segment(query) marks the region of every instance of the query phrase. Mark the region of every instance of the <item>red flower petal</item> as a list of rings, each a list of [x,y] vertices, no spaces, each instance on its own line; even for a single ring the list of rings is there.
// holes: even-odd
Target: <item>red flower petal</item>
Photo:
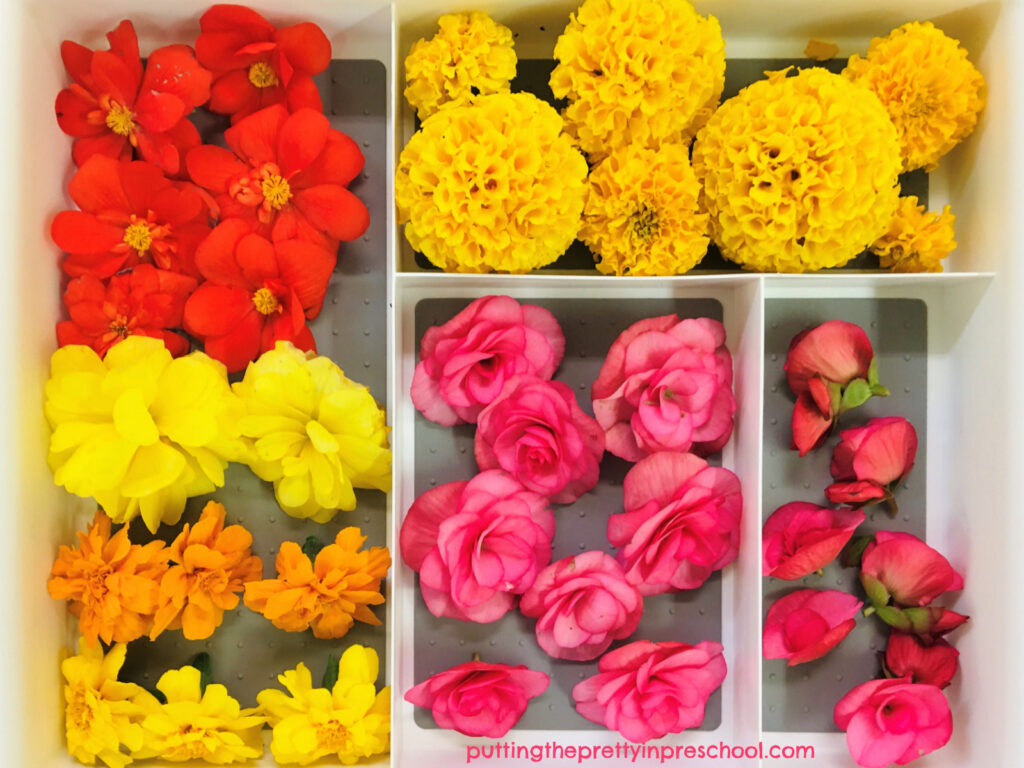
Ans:
[[[95,84],[96,92],[101,93],[107,93],[124,107],[130,108],[134,105],[140,84],[138,74],[123,59],[112,53],[104,51],[96,51],[93,55],[90,72]]]
[[[202,143],[198,130],[193,123],[186,119],[182,119],[174,126],[166,131],[164,135],[177,151],[179,159],[179,168],[177,173],[169,175],[172,177],[184,179],[188,177],[187,169],[184,161],[189,151]]]
[[[61,45],[61,57],[67,72],[74,81],[87,88],[91,80],[90,70],[93,51],[73,41],[63,41]]]
[[[96,254],[106,253],[123,240],[125,228],[108,224],[89,214],[79,211],[61,211],[55,218],[51,226],[51,237],[60,249],[69,253]]]
[[[212,191],[223,193],[227,191],[229,184],[232,180],[248,171],[249,167],[238,159],[233,153],[223,148],[210,145],[204,145],[195,148],[188,152],[186,159],[188,170],[191,178],[195,183]]]
[[[183,103],[186,114],[209,100],[212,75],[208,70],[199,65],[191,48],[185,45],[168,45],[153,51],[148,58],[142,85],[142,93],[152,91],[175,96]]]
[[[207,338],[204,342],[204,351],[210,356],[224,363],[230,374],[244,369],[248,363],[256,358],[260,351],[261,336],[264,317],[254,310],[245,315],[237,326],[226,335]]]
[[[301,305],[306,311],[306,317],[311,320],[318,315],[326,292],[330,277],[336,265],[336,255],[313,244],[300,240],[279,241],[275,244],[278,268],[282,280],[294,290]]]
[[[250,291],[252,287],[242,273],[235,256],[235,252],[239,242],[253,230],[247,221],[239,219],[227,219],[219,224],[198,246],[195,253],[196,267],[203,276],[214,283],[239,287]]]
[[[160,333],[158,337],[163,339],[165,346],[175,358],[188,354],[190,346],[188,340],[180,334],[165,330]]]
[[[275,40],[291,65],[306,74],[314,75],[324,71],[331,61],[331,46],[330,42],[320,27],[310,22],[306,22],[276,30]]]
[[[243,31],[257,39],[270,39],[275,29],[273,25],[257,12],[248,7],[236,4],[214,4],[201,16],[200,25],[203,32]]]
[[[73,143],[72,154],[75,164],[80,167],[90,158],[98,155],[126,161],[132,160],[132,147],[126,138],[109,132],[98,135],[79,138]]]
[[[176,125],[186,114],[185,105],[180,98],[172,94],[160,93],[153,91],[147,91],[140,96],[135,106],[135,121],[152,134],[163,133]]]
[[[248,116],[226,131],[224,137],[226,142],[239,156],[247,159],[253,165],[276,161],[278,138],[283,125],[289,116],[287,111],[282,105],[274,105]]]
[[[243,236],[238,242],[235,248],[235,260],[248,284],[252,286],[260,286],[266,279],[278,277],[278,262],[273,244],[264,237],[251,233]]]
[[[793,448],[799,451],[799,455],[803,456],[818,445],[827,434],[832,425],[832,418],[828,416],[823,416],[816,406],[813,399],[807,391],[800,394],[794,407],[792,419],[793,441]]]
[[[245,324],[247,316],[254,315],[258,326],[262,326],[262,317],[256,310],[251,299],[251,292],[240,287],[221,285],[208,282],[196,289],[185,304],[183,321],[185,329],[193,335],[201,337],[222,337],[230,334]],[[258,346],[258,328],[255,343],[251,346]],[[245,326],[252,331],[252,322]]]
[[[295,192],[293,200],[296,208],[303,213],[312,225],[325,232],[331,237],[344,241],[351,241],[362,235],[369,226],[370,217],[366,206],[348,190],[338,185],[324,184]]]
[[[318,112],[323,112],[323,105],[319,90],[312,78],[308,75],[298,73],[292,77],[288,84],[284,98],[290,111],[297,111],[301,109],[311,109]]]
[[[214,81],[211,87],[209,109],[215,113],[247,116],[256,110],[259,105],[259,89],[250,82],[246,69],[237,69],[228,71]]]
[[[166,133],[152,133],[139,131],[134,134],[140,157],[144,160],[153,164],[168,175],[175,176],[183,165],[178,151]]]
[[[61,321],[57,323],[56,330],[57,342],[59,347],[71,345],[78,345],[91,346],[92,341],[90,337],[85,335],[74,322],[68,321]]]
[[[109,132],[104,123],[90,121],[89,115],[100,108],[94,100],[85,97],[82,93],[68,89],[63,89],[58,94],[55,104],[55,109],[58,125],[63,132],[74,137],[95,136]]]
[[[276,149],[277,161],[283,175],[289,177],[311,164],[321,153],[324,148],[330,128],[329,120],[322,114],[306,108],[291,115],[282,125]]]
[[[340,131],[331,130],[321,153],[316,161],[294,176],[290,181],[294,189],[306,188],[323,184],[338,184],[344,186],[353,180],[362,170],[365,163],[365,159],[356,142]]]
[[[158,167],[150,163],[145,162],[117,163],[116,171],[127,202],[126,206],[122,210],[126,213],[130,212],[144,217],[154,207],[153,202],[156,196],[165,192],[174,193],[171,183]]]
[[[122,184],[121,165],[117,160],[104,156],[92,157],[80,167],[69,182],[68,189],[70,196],[77,206],[84,211],[95,214],[108,213],[112,211],[127,212],[130,204]]]
[[[123,20],[118,26],[106,35],[110,48],[110,52],[122,59],[129,68],[137,82],[142,77],[142,67],[138,42],[136,33],[132,24],[129,20]]]
[[[787,381],[794,394],[799,395],[806,390],[809,378],[818,375],[827,380],[845,385],[851,380],[858,377],[866,378],[874,354],[872,346],[863,329],[853,323],[837,320],[829,321],[796,336],[791,343],[784,368],[787,374]]]

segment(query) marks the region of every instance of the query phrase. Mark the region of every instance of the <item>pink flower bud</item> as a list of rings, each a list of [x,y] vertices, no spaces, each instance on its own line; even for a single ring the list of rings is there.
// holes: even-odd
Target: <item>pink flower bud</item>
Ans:
[[[831,509],[804,502],[792,502],[776,509],[765,522],[763,529],[763,575],[788,580],[799,579],[824,567],[833,561],[852,536],[855,530],[865,519],[864,512],[852,509]]]

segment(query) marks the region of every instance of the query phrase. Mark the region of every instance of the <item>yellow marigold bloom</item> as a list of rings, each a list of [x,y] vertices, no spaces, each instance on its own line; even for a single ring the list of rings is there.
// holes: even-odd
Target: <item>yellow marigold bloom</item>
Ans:
[[[79,619],[79,631],[87,645],[96,646],[97,637],[106,642],[129,642],[149,633],[157,607],[160,581],[167,569],[168,556],[163,541],[153,541],[143,546],[131,543],[128,538],[128,526],[123,527],[111,538],[111,520],[98,510],[87,532],[78,532],[79,546],[75,548],[61,545],[47,584],[48,592],[54,599],[70,601],[69,611]]]
[[[210,501],[206,505],[198,521],[193,525],[186,524],[167,550],[168,559],[174,563],[160,580],[159,603],[149,638],[154,639],[165,629],[182,629],[187,640],[208,638],[222,622],[224,611],[235,609],[246,582],[262,578],[262,560],[251,553],[252,535],[241,525],[224,526],[226,510],[222,504]]]
[[[942,261],[957,245],[954,239],[955,216],[951,213],[949,205],[945,206],[941,214],[927,211],[923,205],[918,205],[918,198],[914,196],[900,197],[898,210],[890,222],[886,232],[871,246],[871,250],[880,255],[880,265],[895,272],[943,272]]]
[[[693,167],[703,186],[702,200],[711,217],[711,235],[725,257],[755,271],[799,272],[841,266],[864,250],[881,235],[896,208],[899,193],[898,176],[901,164],[895,129],[875,94],[821,68],[811,68],[787,78],[787,70],[771,73],[722,104],[696,138],[692,157]]]
[[[578,138],[581,147],[595,162],[617,148],[633,145],[655,148],[664,142],[687,143],[716,109],[724,87],[725,48],[718,20],[714,16],[702,17],[687,0],[584,0],[556,44],[554,55],[557,62],[549,81],[555,97],[569,99],[565,114],[568,131]]]
[[[173,524],[179,520],[187,497],[208,493],[223,485],[227,459],[236,457],[242,443],[231,436],[242,408],[229,389],[225,366],[198,351],[174,360],[160,339],[132,335],[109,350],[104,359],[86,346],[64,346],[51,356],[51,375],[46,387],[45,413],[52,430],[48,459],[56,484],[81,497],[93,497],[114,521],[122,524],[140,515],[151,532],[162,523]]]
[[[512,32],[505,26],[496,22],[485,12],[446,14],[439,19],[437,32],[431,40],[419,39],[412,47],[405,61],[406,99],[416,109],[420,119],[424,120],[443,107],[466,105],[476,96],[509,91],[511,80],[515,77],[517,60]]]
[[[390,689],[387,685],[378,693],[375,687],[378,671],[378,658],[375,650],[355,644],[346,650],[339,663],[338,678],[332,689],[313,688],[310,671],[302,662],[294,669],[279,675],[278,679],[288,692],[272,689],[263,690],[256,697],[274,731],[270,749],[277,763],[306,765],[326,756],[335,756],[345,765],[355,764],[359,759],[388,752],[390,731]]]
[[[811,39],[807,44],[804,51],[804,55],[808,58],[818,61],[826,61],[835,57],[839,51],[839,47],[836,43],[822,41],[815,39]]]
[[[593,170],[588,180],[588,191],[580,237],[596,256],[598,270],[606,274],[655,276],[683,274],[701,261],[708,247],[708,217],[699,207],[700,186],[690,165],[688,147],[681,144],[664,144],[658,151],[632,146],[614,151]]]
[[[368,606],[384,604],[385,599],[381,592],[381,583],[391,565],[390,551],[384,546],[359,551],[366,539],[358,527],[347,527],[338,533],[333,544],[322,547],[313,564],[297,543],[288,541],[282,544],[276,558],[277,578],[246,583],[244,602],[251,609],[262,614],[280,629],[291,632],[301,632],[312,627],[314,636],[327,639],[339,638],[346,634],[356,620],[372,625],[382,624]]]
[[[127,753],[140,749],[143,741],[143,732],[140,723],[144,711],[135,699],[150,696],[137,685],[118,681],[118,674],[124,662],[127,648],[125,644],[117,644],[105,656],[101,645],[80,639],[78,655],[67,658],[60,666],[66,683],[64,690],[66,706],[65,725],[68,750],[73,757],[87,765],[95,765],[97,758],[111,768],[122,768],[133,760]]]
[[[984,77],[967,58],[967,51],[930,22],[910,22],[892,31],[887,37],[873,39],[864,58],[854,54],[842,74],[852,81],[869,88],[878,96],[897,129],[902,153],[904,171],[918,168],[933,169],[941,157],[972,132],[984,105]]]
[[[180,669],[166,671],[155,686],[166,698],[166,704],[159,704],[154,700],[141,724],[143,731],[143,745],[134,755],[138,758],[157,758],[173,762],[201,760],[218,765],[243,762],[263,755],[263,744],[260,732],[266,719],[257,709],[241,709],[238,701],[230,696],[222,684],[211,684],[201,691],[199,670],[190,665]]]
[[[338,509],[353,510],[357,504],[353,488],[391,489],[391,453],[388,448],[386,416],[365,386],[350,380],[329,358],[299,351],[289,342],[280,341],[247,367],[243,380],[232,386],[243,402],[247,413],[238,424],[243,435],[253,441],[248,463],[258,477],[273,482],[278,503],[289,515],[325,523],[334,517]]]
[[[588,165],[564,131],[564,121],[552,107],[529,93],[487,95],[477,98],[469,105],[444,109],[427,119],[402,151],[396,176],[396,203],[408,242],[442,270],[465,272],[526,272],[553,262],[567,250],[579,231]]]

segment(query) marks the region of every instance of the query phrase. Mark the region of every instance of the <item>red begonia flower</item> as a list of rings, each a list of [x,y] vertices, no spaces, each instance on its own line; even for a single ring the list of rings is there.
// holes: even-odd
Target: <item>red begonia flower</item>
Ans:
[[[68,254],[62,265],[65,272],[74,277],[88,274],[105,279],[124,268],[151,261],[158,268],[196,276],[194,254],[197,244],[209,233],[208,210],[198,189],[191,184],[169,180],[155,165],[143,161],[123,162],[104,156],[94,156],[85,162],[69,182],[69,194],[81,210],[60,212],[54,219],[51,229],[52,240]]]
[[[191,48],[184,45],[166,46],[151,52],[143,71],[135,29],[129,21],[123,21],[107,35],[110,51],[94,51],[71,41],[62,42],[61,53],[66,69],[74,82],[58,94],[55,106],[59,126],[67,134],[76,138],[73,148],[74,160],[78,166],[95,154],[129,160],[135,147],[142,158],[155,164],[171,176],[183,170],[183,153],[200,143],[198,132],[186,118],[196,107],[209,100],[211,74],[197,62]]]
[[[301,239],[272,242],[253,232],[246,220],[230,219],[221,223],[199,247],[196,253],[196,264],[206,280],[187,301],[184,312],[184,327],[191,334],[201,339],[206,353],[225,364],[230,373],[241,370],[261,353],[273,348],[276,341],[285,340],[304,350],[316,350],[312,334],[305,321],[318,315],[336,260],[333,254]]]
[[[110,347],[130,335],[138,335],[160,338],[173,356],[181,356],[189,351],[189,342],[185,337],[170,330],[181,325],[183,308],[186,300],[196,286],[196,279],[178,273],[161,270],[147,264],[140,264],[127,273],[115,275],[106,283],[92,275],[84,275],[70,281],[63,299],[71,319],[57,323],[58,346],[77,344],[90,346],[102,358]]]
[[[200,63],[213,72],[209,109],[214,112],[230,115],[233,123],[256,111],[275,104],[283,104],[292,112],[305,107],[323,112],[321,97],[311,77],[326,70],[331,58],[331,45],[323,31],[316,25],[308,22],[278,29],[257,12],[239,5],[219,4],[211,7],[200,19],[201,33],[196,40],[196,55]]]
[[[283,106],[276,105],[250,115],[226,131],[224,136],[230,150],[208,144],[191,150],[186,158],[192,181],[213,193],[223,219],[240,218],[251,220],[257,233],[276,241],[303,238],[333,252],[340,240],[350,241],[363,234],[370,223],[367,207],[345,187],[362,170],[364,158],[356,143],[346,135],[332,128],[324,115],[310,109],[302,109],[290,115]]]

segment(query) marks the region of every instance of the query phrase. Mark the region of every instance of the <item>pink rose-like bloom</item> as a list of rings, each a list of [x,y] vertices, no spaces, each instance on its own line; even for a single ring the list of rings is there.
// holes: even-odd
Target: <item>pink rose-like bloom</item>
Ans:
[[[846,733],[847,746],[854,761],[864,768],[883,768],[893,763],[903,765],[943,746],[949,741],[952,731],[952,717],[948,703],[942,691],[934,685],[912,683],[908,677],[870,681],[854,688],[839,701],[834,710],[834,723]]]
[[[718,452],[730,438],[737,404],[732,392],[733,370],[731,354],[725,346],[725,329],[721,322],[706,318],[680,320],[675,314],[638,321],[624,331],[612,345],[592,389],[594,414],[606,434],[607,450],[628,461],[639,461],[649,454],[663,451],[682,452],[688,451],[704,456]]]
[[[822,657],[839,644],[856,625],[854,617],[863,605],[855,596],[835,590],[802,589],[785,596],[775,602],[768,611],[763,632],[763,654],[766,659],[785,658],[789,667],[811,661]]]
[[[404,561],[420,574],[420,586],[426,605],[433,615],[485,623],[497,620],[513,607],[514,596],[525,592],[533,583],[540,569],[550,562],[555,523],[547,499],[526,489],[502,470],[482,472],[470,481],[444,484],[421,495],[409,509],[400,531],[400,547]]]
[[[620,549],[618,557],[628,580],[644,595],[698,588],[715,571],[724,567],[738,556],[742,499],[739,479],[728,469],[708,466],[705,460],[690,453],[655,453],[639,462],[627,474],[624,481],[624,513],[611,515],[608,520],[607,533],[610,543]]]
[[[561,382],[544,380],[534,376],[519,376],[509,380],[498,397],[480,413],[475,440],[475,457],[481,470],[502,468],[529,489],[559,504],[570,504],[596,485],[599,477],[599,464],[604,451],[604,435],[598,424],[581,410],[570,387]]]
[[[887,390],[870,381],[875,354],[869,339],[859,325],[834,319],[801,333],[792,340],[784,367],[790,389],[797,398],[792,418],[793,446],[802,456],[817,446],[831,430],[839,414],[851,406],[842,403],[843,388],[859,378],[866,389],[855,404],[861,404],[873,394],[887,394]]]
[[[551,564],[539,574],[533,585],[521,598],[520,609],[524,615],[537,619],[536,634],[539,645],[552,657],[586,662],[600,656],[614,640],[626,638],[635,631],[642,616],[643,603],[640,591],[627,582],[622,569],[612,557],[601,551],[589,551]]]
[[[415,407],[429,420],[448,426],[466,422],[475,423],[481,410],[499,395],[506,381],[514,376],[530,374],[549,380],[563,358],[565,345],[564,334],[550,311],[534,305],[521,305],[509,296],[485,296],[474,301],[445,324],[428,329],[421,342],[421,360],[415,370],[410,393]]]
[[[865,519],[864,513],[854,509],[831,509],[804,502],[793,502],[777,508],[765,522],[763,528],[763,575],[788,580],[799,579],[822,568],[833,561],[852,536],[855,530]]]
[[[925,606],[946,592],[963,589],[963,577],[953,569],[946,558],[917,537],[907,533],[879,531],[864,551],[861,563],[861,582],[875,606],[886,606],[890,597],[897,606]]]
[[[720,643],[702,642],[694,646],[678,642],[654,642],[642,640],[621,647],[604,655],[597,664],[600,673],[577,684],[572,691],[578,713],[588,720],[617,731],[630,742],[641,743],[673,733],[700,726],[704,719],[707,698],[723,683],[727,670]]]
[[[866,425],[841,431],[841,441],[834,449],[830,470],[835,482],[826,489],[826,495],[832,503],[849,504],[869,504],[891,498],[895,489],[902,483],[914,464],[918,442],[915,428],[903,417],[872,418]]]
[[[521,718],[530,700],[541,695],[549,685],[549,676],[521,665],[515,667],[474,661],[461,664],[431,677],[407,691],[404,698],[414,705],[430,709],[437,725],[470,736],[497,738],[504,736]]]
[[[885,654],[885,666],[889,674],[896,677],[910,677],[912,682],[934,685],[940,688],[948,686],[957,669],[959,652],[945,640],[937,639],[931,645],[926,645],[915,635],[891,631]]]

